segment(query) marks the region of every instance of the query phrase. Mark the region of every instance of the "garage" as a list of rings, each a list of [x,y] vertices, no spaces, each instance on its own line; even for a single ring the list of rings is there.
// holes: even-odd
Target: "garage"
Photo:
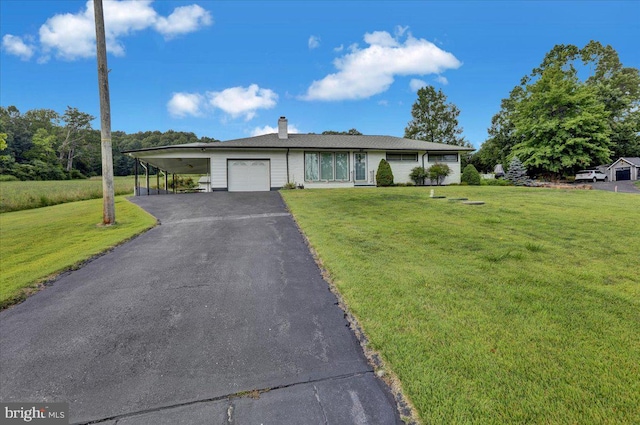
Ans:
[[[229,159],[227,163],[228,191],[233,192],[270,191],[270,160],[266,159]]]
[[[615,170],[616,176],[615,181],[631,180],[631,170],[630,166],[625,168],[618,168]]]

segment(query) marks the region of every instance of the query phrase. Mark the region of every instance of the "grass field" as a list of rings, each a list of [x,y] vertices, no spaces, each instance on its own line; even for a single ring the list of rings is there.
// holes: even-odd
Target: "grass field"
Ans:
[[[63,204],[54,206],[0,214],[0,257],[2,261],[2,272],[0,276],[0,309],[22,299],[40,282],[61,271],[69,269],[86,260],[142,232],[155,225],[155,218],[122,197],[116,197],[116,225],[109,227],[96,226],[102,221],[102,199],[97,199]]]
[[[50,206],[68,202],[98,198],[102,198],[102,181],[100,177],[84,180],[52,181],[20,181],[0,182],[0,213]],[[122,195],[133,194],[134,177],[114,177],[114,190],[116,195]]]
[[[438,187],[435,194],[486,201],[486,205],[470,206],[443,199],[430,199],[426,188],[408,188],[282,191],[286,201],[348,305],[365,330],[371,347],[378,351],[398,378],[424,423],[640,424],[640,237],[640,196],[610,192],[499,187]]]

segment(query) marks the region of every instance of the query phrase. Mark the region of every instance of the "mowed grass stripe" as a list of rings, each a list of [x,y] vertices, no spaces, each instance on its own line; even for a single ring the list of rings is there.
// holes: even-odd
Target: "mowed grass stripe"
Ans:
[[[74,202],[43,208],[0,214],[0,254],[2,269],[0,276],[0,309],[24,297],[24,288],[29,288],[55,274],[68,269],[154,226],[156,219],[123,197],[115,197],[117,225],[107,227],[97,226],[102,220],[102,199]]]
[[[569,191],[505,187],[436,187],[437,194],[486,201],[484,206],[471,206],[428,197],[428,188],[410,188],[310,191],[282,191],[284,198],[374,346],[398,376],[424,423],[640,423],[640,275],[639,271],[640,196],[596,191]]]

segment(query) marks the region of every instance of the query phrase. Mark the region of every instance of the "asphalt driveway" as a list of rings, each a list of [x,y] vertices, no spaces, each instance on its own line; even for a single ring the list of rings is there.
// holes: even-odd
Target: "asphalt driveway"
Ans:
[[[640,190],[634,185],[635,181],[613,181],[611,182],[597,182],[591,183],[593,189],[600,190],[611,191],[615,191],[623,193],[633,193],[640,194]]]
[[[400,423],[391,395],[369,367],[342,313],[277,192],[193,194],[139,197],[133,200],[159,219],[162,224],[62,278],[23,303],[0,313],[0,401],[69,401],[71,423],[146,424],[381,424]]]

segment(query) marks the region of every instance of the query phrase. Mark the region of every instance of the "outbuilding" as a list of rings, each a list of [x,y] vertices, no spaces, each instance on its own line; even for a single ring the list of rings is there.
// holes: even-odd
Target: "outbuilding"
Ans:
[[[610,181],[637,180],[640,178],[640,157],[621,157],[606,169]]]
[[[381,159],[386,159],[391,166],[396,183],[411,183],[409,175],[412,169],[419,166],[427,168],[436,163],[446,163],[452,171],[442,184],[460,183],[461,171],[460,167],[461,155],[474,149],[464,147],[389,136],[294,134],[288,134],[287,118],[281,117],[278,122],[278,132],[254,137],[211,143],[197,143],[139,149],[124,152],[140,161],[146,168],[150,165],[167,173],[207,175],[208,185],[201,181],[199,186],[209,191],[266,191],[279,189],[286,184],[302,185],[306,188],[332,188],[376,185],[376,171]]]

